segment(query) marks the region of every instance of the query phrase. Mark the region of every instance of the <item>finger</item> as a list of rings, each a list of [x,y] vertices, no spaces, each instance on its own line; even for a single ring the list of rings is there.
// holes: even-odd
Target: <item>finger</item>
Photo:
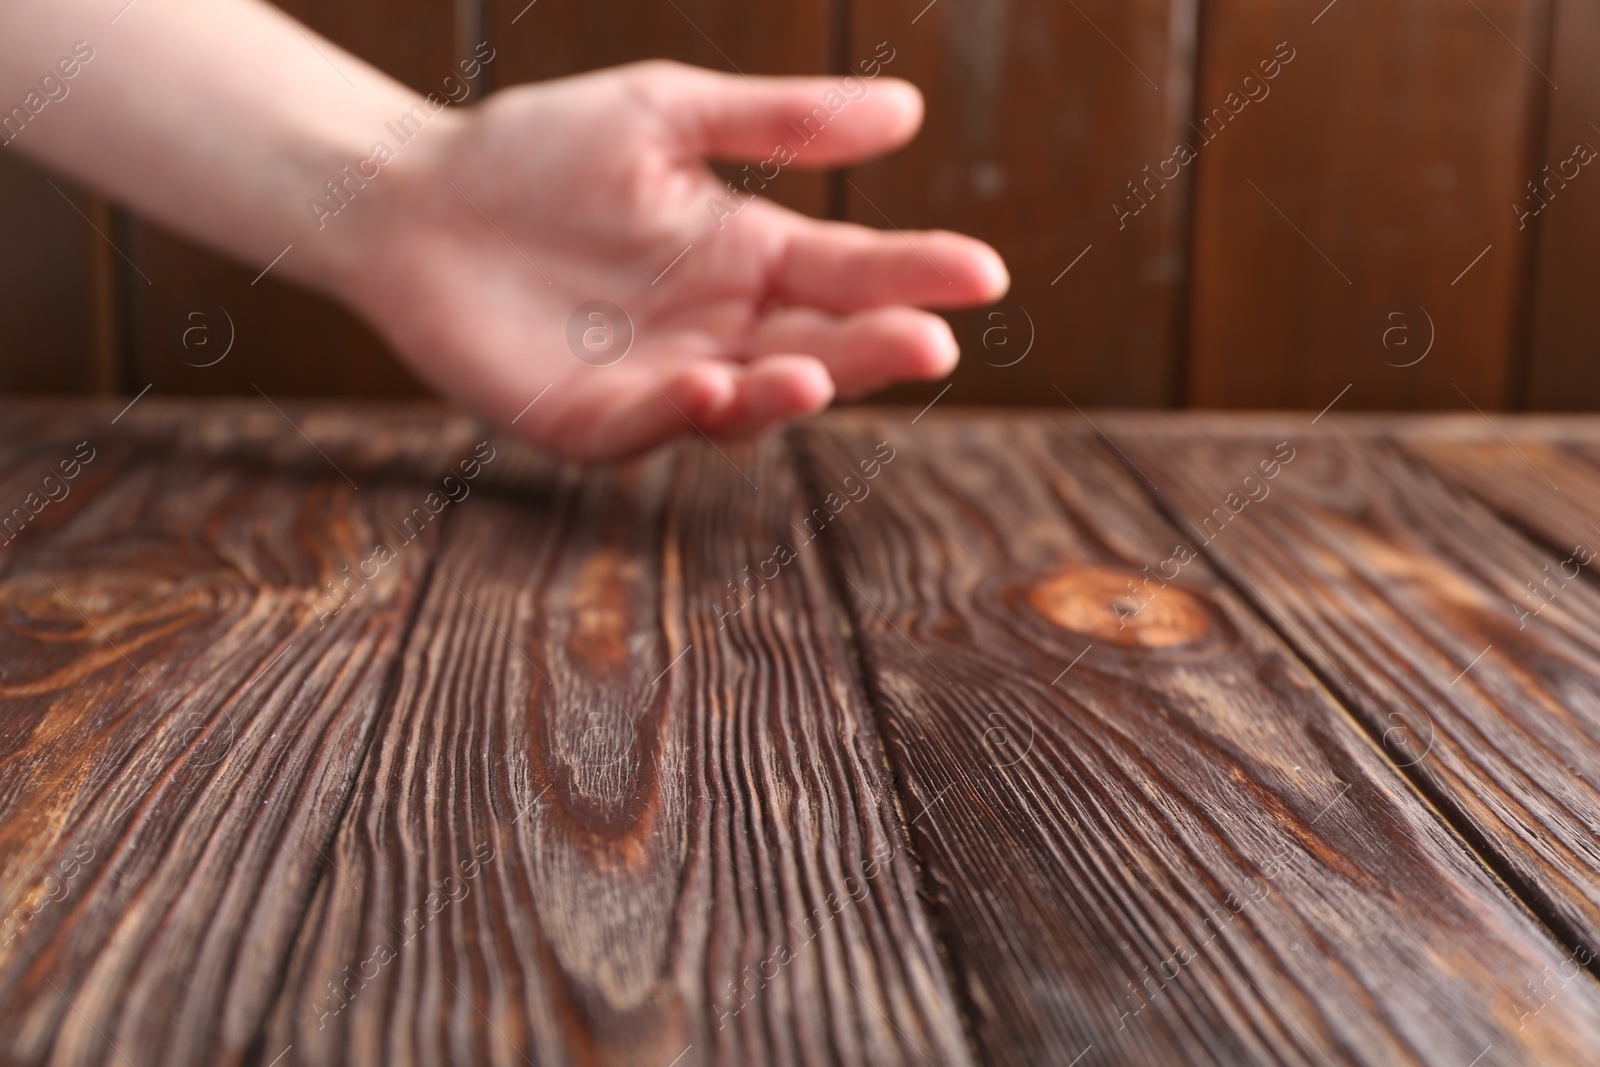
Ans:
[[[591,377],[585,382],[583,394],[570,400],[563,415],[542,431],[543,442],[569,458],[581,460],[610,460],[638,454],[676,437],[704,432],[703,427],[736,402],[738,391],[736,366],[707,359],[674,372],[662,379],[654,373]]]
[[[920,92],[908,82],[895,78],[747,77],[658,61],[638,65],[633,71],[637,90],[678,133],[687,149],[708,158],[767,163],[772,166],[828,167],[860,161],[906,144],[922,124],[923,104]]]
[[[948,323],[935,314],[904,307],[876,309],[841,317],[806,309],[790,308],[769,312],[758,325],[749,345],[752,357],[774,352],[805,352],[817,358],[827,368],[839,396],[850,400],[897,381],[939,379],[952,372],[959,358],[959,347]]]
[[[736,368],[737,392],[733,403],[707,417],[704,430],[713,436],[727,438],[754,438],[783,422],[821,411],[831,402],[836,391],[827,368],[818,360],[807,355],[773,354]]]
[[[776,300],[837,311],[848,311],[899,304],[926,307],[962,307],[990,303],[1002,297],[1009,287],[1009,274],[1000,255],[983,241],[946,231],[887,232],[847,223],[817,221],[783,212],[787,236],[775,272]]]
[[[566,457],[584,460],[606,460],[632,456],[679,436],[741,438],[757,436],[781,422],[823,410],[835,394],[827,368],[809,356],[771,355],[742,366],[708,359],[676,371],[660,382],[649,376],[606,381],[597,378],[546,434]]]

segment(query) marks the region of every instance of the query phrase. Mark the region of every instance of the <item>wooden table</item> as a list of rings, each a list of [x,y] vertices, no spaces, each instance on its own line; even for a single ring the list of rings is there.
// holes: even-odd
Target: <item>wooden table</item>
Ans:
[[[461,417],[433,410],[145,400],[133,406],[10,406],[0,421],[0,1060],[21,1064],[250,1064],[1155,1063],[1592,1064],[1600,1047],[1600,585],[1600,421],[1477,416],[1431,419],[852,412],[753,446],[695,442],[616,470],[563,468]]]

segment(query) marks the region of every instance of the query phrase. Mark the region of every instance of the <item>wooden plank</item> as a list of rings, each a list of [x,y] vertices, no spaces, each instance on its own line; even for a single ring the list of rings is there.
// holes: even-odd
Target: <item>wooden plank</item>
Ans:
[[[198,411],[145,401],[92,439],[107,455],[89,459],[53,530],[0,559],[0,687],[5,705],[0,796],[0,1058],[9,1063],[117,1062],[195,1064],[236,1061],[254,1041],[379,710],[438,528],[434,527],[340,604],[328,594],[427,490],[441,459],[470,441],[471,422],[405,413],[343,419],[343,434],[323,435],[316,414],[292,410],[299,429],[264,404]],[[94,493],[86,485],[115,460],[121,468]],[[406,457],[419,446],[429,458],[404,480]],[[255,437],[273,446],[229,455]]]
[[[1542,158],[1532,180],[1543,183],[1547,164],[1556,175],[1547,187],[1540,184],[1540,197],[1548,203],[1535,219],[1537,244],[1526,401],[1532,409],[1595,410],[1600,407],[1600,368],[1595,339],[1600,333],[1600,313],[1585,282],[1600,273],[1600,180],[1588,165],[1576,166],[1574,151],[1580,143],[1595,153],[1600,147],[1600,68],[1591,60],[1600,46],[1600,8],[1586,0],[1555,0],[1554,34],[1548,73],[1561,90],[1549,92]]]
[[[1322,408],[1349,384],[1345,408],[1465,408],[1461,392],[1491,410],[1514,401],[1513,356],[1522,344],[1525,280],[1530,248],[1510,207],[1539,168],[1533,161],[1546,82],[1533,63],[1544,58],[1549,0],[1396,0],[1284,5],[1250,0],[1220,0],[1206,8],[1197,110],[1201,127],[1196,191],[1189,402],[1197,406]],[[1266,99],[1240,106],[1242,79],[1281,47],[1295,55]]]
[[[1334,430],[1301,434],[1282,446],[1245,431],[1228,440],[1108,429],[1121,449],[1158,484],[1169,508],[1189,524],[1184,533],[1216,559],[1309,661],[1318,665],[1371,732],[1450,820],[1479,845],[1491,864],[1573,946],[1600,944],[1600,860],[1593,848],[1600,809],[1600,705],[1600,591],[1559,571],[1579,540],[1600,553],[1600,534],[1581,528],[1581,513],[1567,513],[1580,529],[1562,531],[1561,553],[1529,540],[1477,501],[1386,443]],[[1522,495],[1539,477],[1498,437],[1497,446],[1450,443],[1448,467]],[[1253,468],[1282,447],[1295,457],[1270,482]],[[1600,472],[1588,470],[1589,485],[1600,485]],[[1542,481],[1537,492],[1559,499]]]
[[[778,563],[773,546],[791,541],[802,511],[786,449],[772,440],[762,447],[692,448],[617,470],[552,470],[530,461],[499,493],[468,499],[448,534],[398,682],[398,700],[362,776],[275,1010],[262,1059],[292,1045],[294,1062],[691,1064],[722,1063],[967,1063],[966,1047],[926,922],[859,677],[816,551]]]
[[[268,277],[252,285],[261,268],[242,267],[149,223],[136,220],[130,253],[156,284],[133,288],[131,393],[151,384],[159,395],[254,395],[257,386],[271,398],[312,395],[399,397],[424,395],[426,390],[392,354],[374,332],[333,301]]]
[[[90,201],[62,178],[46,175],[15,154],[16,148],[0,152],[0,202],[7,206],[0,214],[0,322],[4,322],[7,358],[0,360],[0,391],[11,393],[92,393],[106,386],[95,361],[94,250],[90,242],[101,241],[79,213]]]
[[[950,399],[959,403],[1066,404],[1056,387],[1080,405],[1163,406],[1182,400],[1179,354],[1183,324],[1191,168],[1169,162],[1191,116],[1196,0],[1161,2],[982,0],[856,0],[845,55],[852,67],[885,47],[894,57],[883,70],[916,82],[928,98],[925,130],[910,147],[882,162],[851,170],[845,193],[846,218],[876,227],[945,228],[969,232],[998,247],[1011,269],[1013,290],[1001,306],[950,315],[966,357],[954,376]],[[921,406],[939,389],[919,385],[887,394]],[[1067,347],[1084,358],[1052,359]]]
[[[41,536],[59,526],[105,483],[108,470],[119,466],[128,450],[122,442],[107,439],[110,418],[116,413],[95,405],[32,400],[9,400],[0,405],[0,573]],[[20,506],[25,510],[21,516],[13,510]]]
[[[1600,424],[1591,421],[1585,431],[1554,421],[1548,424],[1525,419],[1501,421],[1504,438],[1480,423],[1476,436],[1464,437],[1426,423],[1396,430],[1403,447],[1479,498],[1506,520],[1565,557],[1580,543],[1600,549]]]
[[[659,4],[640,4],[626,0],[543,0],[531,5],[525,0],[484,0],[488,24],[498,55],[488,75],[495,86],[555,78],[646,59],[663,58],[746,75],[821,74],[833,68],[834,1],[802,0],[752,9],[720,0],[680,0]],[[829,213],[826,175],[789,168],[761,193],[793,209],[819,216]],[[724,176],[731,179],[740,168],[724,168]]]
[[[887,439],[896,455],[859,509],[852,507],[825,531],[851,599],[876,702],[934,900],[985,1056],[999,1063],[1133,1062],[1470,1063],[1492,1046],[1503,1062],[1556,1062],[1582,1055],[1600,1023],[1600,990],[1407,785],[1308,670],[1199,558],[1147,600],[1135,596],[1180,541],[1112,454],[1070,422],[940,419],[936,412],[912,427],[883,418],[831,422],[804,437],[820,491]],[[1522,984],[1542,981],[1566,962],[1563,988],[1539,1011]]]
[[[311,395],[414,397],[428,392],[368,326],[333,301],[279,281],[270,275],[253,284],[261,265],[240,266],[148,222],[132,221],[128,252],[154,284],[131,284],[131,387],[134,392],[152,382],[158,394],[253,394],[256,384],[270,396]],[[350,0],[316,5],[305,0],[285,0],[277,7],[417,90],[444,95],[442,83],[477,42],[458,41],[453,0]],[[228,337],[234,342],[225,359],[211,362]],[[204,349],[194,343],[206,337]]]

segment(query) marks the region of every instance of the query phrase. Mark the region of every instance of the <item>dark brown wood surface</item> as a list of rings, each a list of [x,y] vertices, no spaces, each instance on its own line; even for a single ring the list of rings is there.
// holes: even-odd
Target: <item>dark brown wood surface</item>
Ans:
[[[522,460],[506,445],[495,495],[469,499],[453,519],[412,635],[393,710],[352,803],[269,1029],[268,1051],[293,1045],[295,1062],[322,1064],[479,1062],[602,1063],[968,1063],[964,1039],[917,891],[877,740],[816,550],[740,606],[728,586],[765,562],[801,516],[789,454],[774,441],[762,449],[693,450],[587,478]]]
[[[1007,258],[1013,289],[1001,305],[952,315],[966,357],[954,377],[951,399],[967,404],[1006,403],[1167,406],[1182,400],[1181,341],[1185,304],[1192,167],[1160,167],[1185,136],[1192,103],[1198,10],[1195,0],[1156,3],[945,0],[933,5],[892,0],[859,0],[851,5],[845,68],[872,58],[881,46],[895,57],[883,70],[917,83],[928,97],[927,125],[912,146],[878,163],[852,169],[843,194],[846,217],[874,227],[959,229],[990,241]],[[922,385],[892,394],[921,405],[941,388]]]
[[[1520,230],[1511,209],[1538,170],[1535,158],[1548,83],[1537,69],[1549,45],[1549,4],[1543,0],[1345,0],[1331,4],[1269,4],[1253,0],[1224,0],[1207,8],[1195,122],[1224,108],[1213,142],[1200,149],[1196,195],[1188,400],[1199,407],[1294,407],[1317,411],[1353,383],[1346,405],[1355,408],[1464,408],[1461,390],[1478,405],[1495,408],[1512,403],[1533,230]],[[1244,79],[1282,43],[1295,57],[1259,103],[1246,100]]]
[[[901,455],[867,503],[840,518],[835,541],[895,768],[901,779],[944,929],[976,1016],[978,1043],[996,1062],[1035,1063],[1048,1048],[1065,1060],[1090,1049],[1098,1062],[1469,1062],[1489,1045],[1528,1062],[1574,1057],[1600,1002],[1586,977],[1566,1005],[1575,1018],[1525,1031],[1505,1009],[1563,955],[1349,722],[1338,703],[1200,559],[1173,568],[1179,580],[1146,582],[1187,538],[1162,519],[1114,455],[1077,422],[1051,435],[1005,423],[928,417],[917,431],[877,419],[857,432],[809,436],[814,471],[838,473],[885,436]]]
[[[1600,537],[1600,433],[1594,421],[1573,418],[1493,419],[1481,415],[1429,421],[1416,425],[1401,423],[1391,429],[1406,451],[1421,458],[1499,513],[1505,520],[1565,558],[1579,543],[1593,545]],[[1527,599],[1525,587],[1519,586],[1524,611],[1543,601]],[[1548,599],[1554,591],[1541,586],[1534,591]]]
[[[1537,259],[1531,280],[1532,301],[1527,372],[1524,384],[1526,405],[1537,410],[1593,410],[1600,405],[1600,349],[1600,303],[1593,299],[1595,278],[1600,275],[1600,182],[1589,183],[1589,167],[1562,166],[1580,144],[1600,151],[1600,66],[1591,61],[1600,47],[1600,8],[1586,0],[1555,0],[1554,31],[1548,73],[1560,90],[1549,95],[1539,163],[1527,177],[1545,180],[1547,163],[1557,177],[1541,195],[1553,195],[1536,220]]]
[[[61,496],[61,462],[86,459],[58,502],[51,501],[0,555],[4,790],[0,797],[0,1057],[10,1062],[213,1063],[239,1057],[255,1039],[392,675],[433,538],[421,541],[325,627],[314,608],[342,567],[364,556],[388,515],[411,505],[412,491],[383,483],[409,457],[413,476],[426,476],[463,445],[470,424],[436,418],[372,417],[358,423],[302,415],[296,428],[265,404],[246,411],[136,409],[111,425],[120,404],[51,424],[13,454],[3,479],[8,503],[40,490]]]
[[[102,252],[114,255],[87,220],[101,213],[93,201],[60,176],[48,176],[25,163],[11,146],[0,148],[0,282],[0,322],[5,324],[4,358],[0,358],[0,390],[9,393],[108,393],[120,385],[104,357],[113,355],[95,331],[105,322],[105,304],[96,299],[97,270]]]
[[[1522,589],[1600,532],[1600,422],[1571,420],[956,415],[885,410],[830,417],[753,446],[694,441],[622,467],[565,467],[436,408],[137,404],[4,408],[0,433],[0,1063],[244,1064],[1235,1063],[1584,1063],[1600,1037],[1594,852],[1600,605],[1589,561],[1542,594]]]
[[[125,250],[144,274],[129,279],[127,389],[132,394],[153,383],[157,394],[254,394],[257,387],[271,396],[317,394],[376,397],[420,396],[426,391],[367,325],[332,300],[262,274],[262,264],[239,265],[151,223],[133,219],[128,226]],[[485,37],[458,21],[452,0],[350,0],[331,4],[284,0],[277,7],[419,92],[446,95],[442,83]],[[347,91],[343,75],[331,58],[324,68],[329,91]],[[222,359],[222,346],[231,340],[232,347]]]
[[[1600,659],[1600,591],[1577,578],[1585,555],[1600,552],[1600,534],[1584,529],[1583,484],[1573,478],[1566,500],[1487,425],[1469,441],[1421,442],[1419,451],[1450,455],[1445,468],[1471,469],[1473,480],[1495,481],[1504,504],[1511,493],[1547,496],[1577,530],[1551,531],[1551,545],[1537,543],[1430,469],[1367,434],[1321,429],[1297,420],[1241,437],[1109,431],[1121,449],[1164,490],[1157,491],[1191,542],[1206,547],[1242,591],[1352,707],[1387,754],[1484,853],[1487,860],[1575,946],[1600,944],[1600,901],[1594,840],[1600,820],[1600,796],[1588,781],[1600,772]],[[1252,468],[1285,440],[1294,459],[1270,482]],[[1595,469],[1574,464],[1594,487]],[[1576,472],[1550,463],[1564,478]]]

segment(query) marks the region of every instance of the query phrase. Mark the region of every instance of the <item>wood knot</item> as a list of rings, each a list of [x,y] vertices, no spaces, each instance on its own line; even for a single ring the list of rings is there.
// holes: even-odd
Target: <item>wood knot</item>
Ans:
[[[1108,643],[1134,647],[1165,648],[1194,643],[1210,630],[1210,616],[1200,599],[1161,578],[1127,569],[1095,566],[1070,566],[1037,579],[1027,587],[1027,599],[1035,611],[1059,627]]]

